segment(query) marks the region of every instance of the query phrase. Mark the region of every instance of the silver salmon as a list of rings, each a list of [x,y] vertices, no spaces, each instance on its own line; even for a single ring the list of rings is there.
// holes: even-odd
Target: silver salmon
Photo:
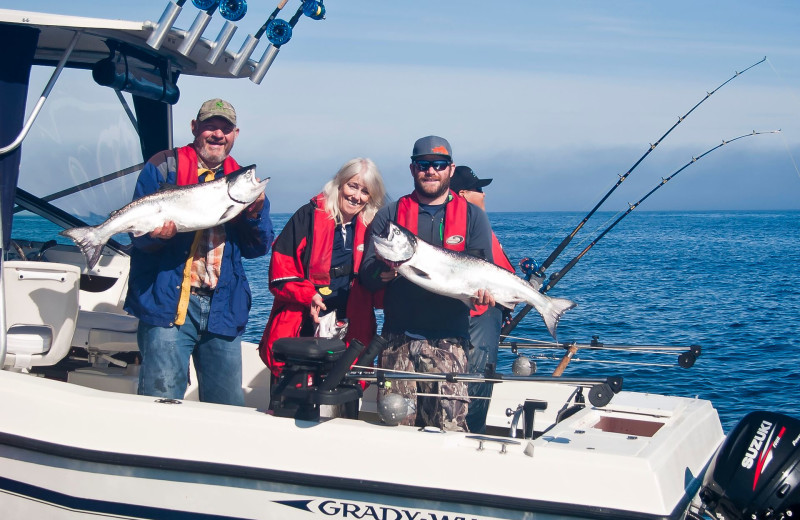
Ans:
[[[473,307],[471,299],[480,288],[489,290],[497,303],[505,307],[512,308],[518,303],[525,302],[537,310],[542,317],[550,334],[555,338],[557,325],[564,312],[576,306],[574,302],[566,299],[549,297],[541,293],[532,285],[513,274],[487,261],[462,253],[453,252],[427,243],[394,222],[389,222],[386,236],[372,236],[377,255],[396,268],[399,274],[413,283],[432,292],[460,300],[468,306]]]
[[[216,180],[204,183],[161,190],[138,199],[111,213],[108,219],[96,226],[78,227],[64,230],[60,234],[73,240],[85,255],[89,269],[93,268],[99,260],[104,246],[113,235],[120,233],[132,233],[135,237],[147,234],[169,221],[175,222],[178,232],[187,232],[210,228],[229,221],[240,213],[263,193],[270,178],[261,181],[256,177],[254,164],[240,169]]]

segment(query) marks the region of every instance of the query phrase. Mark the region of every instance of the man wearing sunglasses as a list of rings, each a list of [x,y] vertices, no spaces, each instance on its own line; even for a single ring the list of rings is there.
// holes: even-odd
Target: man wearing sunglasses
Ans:
[[[370,241],[365,252],[360,277],[364,286],[373,291],[385,288],[383,337],[388,340],[388,346],[381,355],[380,366],[385,369],[415,373],[464,373],[467,369],[467,351],[469,347],[469,309],[462,301],[432,293],[397,275],[397,271],[376,257],[374,246]],[[382,233],[389,221],[398,223],[428,243],[492,261],[491,227],[485,212],[450,190],[450,182],[455,170],[450,144],[443,137],[427,136],[417,140],[412,151],[410,171],[414,184],[414,192],[382,207],[372,222],[372,233]],[[405,398],[410,413],[400,424],[438,427],[446,430],[467,431],[466,417],[469,400],[466,383],[421,383],[398,380],[380,391],[380,400],[388,393],[400,394]],[[490,291],[483,289],[476,293],[472,303],[478,305],[495,305]]]

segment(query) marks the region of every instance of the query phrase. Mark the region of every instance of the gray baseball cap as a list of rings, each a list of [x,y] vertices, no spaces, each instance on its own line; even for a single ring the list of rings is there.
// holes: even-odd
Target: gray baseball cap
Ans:
[[[214,98],[203,103],[197,115],[196,120],[201,122],[213,117],[221,117],[228,121],[235,126],[236,124],[236,112],[232,105],[228,102],[219,98]]]
[[[452,150],[448,141],[442,137],[434,136],[427,136],[419,139],[415,142],[412,152],[411,159],[413,160],[421,156],[430,155],[440,155],[445,156],[450,160],[452,157]]]

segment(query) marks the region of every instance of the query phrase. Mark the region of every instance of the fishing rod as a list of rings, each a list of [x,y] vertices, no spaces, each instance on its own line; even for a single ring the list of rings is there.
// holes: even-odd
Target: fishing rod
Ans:
[[[633,352],[641,354],[673,355],[677,352],[681,352],[678,356],[678,364],[683,368],[689,368],[693,366],[696,360],[703,353],[700,345],[680,346],[648,345],[614,345],[601,343],[598,336],[594,336],[590,343],[583,343],[573,342],[569,343],[557,342],[533,342],[527,343],[515,341],[499,343],[499,348],[510,348],[513,353],[517,353],[519,348],[551,349],[568,350],[572,349],[591,350],[604,350],[628,352]],[[601,360],[591,360],[598,362],[605,362]],[[632,363],[627,361],[619,363]],[[658,365],[662,366],[672,366],[670,365]]]
[[[542,382],[572,385],[589,389],[589,399],[591,404],[598,407],[605,406],[610,401],[614,394],[619,393],[623,387],[623,379],[620,375],[603,378],[564,378],[556,376],[495,374],[490,376],[474,373],[414,373],[354,365],[352,368],[367,369],[367,371],[352,370],[344,375],[345,380],[377,383],[380,386],[391,385],[392,381],[436,382],[465,383],[492,383],[515,382]]]
[[[580,253],[566,264],[561,270],[554,273],[546,280],[541,282],[540,292],[545,293],[554,287],[563,276],[601,239],[625,217],[638,207],[643,201],[685,169],[712,152],[732,142],[748,137],[765,134],[779,133],[780,130],[758,132],[754,131],[720,143],[696,157],[692,157],[690,161],[666,178],[662,178],[661,182],[635,203],[630,205],[626,211],[604,230]],[[522,310],[504,325],[501,331],[501,342],[505,339],[531,309],[531,305],[526,305]]]
[[[619,176],[618,180],[615,184],[600,200],[589,212],[575,228],[562,241],[548,257],[539,267],[536,271],[535,276],[542,278],[546,269],[550,266],[563,251],[571,241],[577,233],[586,223],[589,219],[608,198],[628,177],[649,154],[681,123],[693,112],[710,97],[724,86],[745,72],[766,61],[766,56],[759,61],[739,72],[738,71],[732,76],[713,90],[709,92],[685,114],[676,121],[655,143],[651,143],[649,147],[646,151],[630,168],[627,172]]]

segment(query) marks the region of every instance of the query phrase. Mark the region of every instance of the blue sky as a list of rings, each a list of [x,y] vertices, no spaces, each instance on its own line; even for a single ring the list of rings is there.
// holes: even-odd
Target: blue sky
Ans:
[[[782,134],[750,137],[726,146],[691,166],[641,206],[642,210],[746,209],[800,209],[800,82],[800,5],[795,1],[603,1],[546,2],[527,0],[480,2],[469,0],[326,0],[327,20],[302,19],[260,86],[245,79],[234,81],[181,78],[181,99],[175,109],[176,143],[189,141],[189,122],[204,99],[219,96],[229,99],[239,111],[241,134],[233,154],[243,163],[258,163],[260,175],[273,177],[268,190],[275,212],[292,212],[317,191],[342,163],[355,156],[370,156],[380,167],[392,197],[410,191],[409,154],[415,138],[435,133],[451,140],[456,163],[471,165],[479,176],[496,179],[486,190],[488,211],[586,210],[677,120],[709,92],[739,71],[767,56],[769,60],[729,83],[680,124],[636,170],[603,209],[617,211],[641,197],[659,181],[719,142],[756,130],[783,129]],[[167,2],[163,0],[120,2],[5,0],[2,7],[106,18],[158,20]],[[255,33],[275,4],[252,0],[231,45],[236,50],[247,33]],[[176,25],[187,29],[197,12],[188,1]],[[204,36],[214,39],[222,23],[217,15]],[[300,1],[290,0],[282,17],[288,18]]]

